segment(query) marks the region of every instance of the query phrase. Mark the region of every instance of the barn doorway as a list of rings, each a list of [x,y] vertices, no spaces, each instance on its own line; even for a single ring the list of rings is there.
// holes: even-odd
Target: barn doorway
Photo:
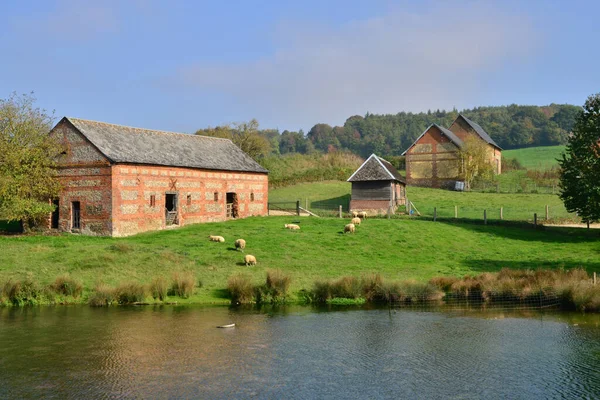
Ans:
[[[74,201],[73,200],[71,209],[72,213],[71,229],[74,230],[79,230],[81,229],[80,208],[80,202],[78,201]]]
[[[51,215],[51,229],[58,229],[59,225],[59,199],[55,199],[51,202],[55,207]]]
[[[177,193],[165,193],[165,221],[166,225],[171,225],[178,224],[177,211],[178,197]]]
[[[227,218],[238,218],[239,210],[238,198],[237,193],[233,192],[227,192],[226,195]]]

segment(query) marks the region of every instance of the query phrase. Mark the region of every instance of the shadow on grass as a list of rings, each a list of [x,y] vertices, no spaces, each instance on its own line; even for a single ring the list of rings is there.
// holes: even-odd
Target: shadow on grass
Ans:
[[[571,260],[567,261],[508,261],[483,259],[463,260],[461,263],[476,273],[491,272],[498,272],[503,268],[527,270],[546,269],[567,269],[582,268],[586,270],[589,274],[600,271],[600,262],[580,262]]]
[[[350,194],[345,194],[345,195],[333,198],[322,200],[316,201],[312,201],[310,205],[311,208],[321,209],[328,210],[338,210],[339,205],[343,205],[342,206],[344,210],[348,210],[350,199]]]
[[[532,224],[524,222],[494,220],[485,225],[479,220],[470,220],[462,219],[458,220],[450,219],[438,219],[437,223],[445,224],[458,227],[475,232],[504,238],[514,240],[553,243],[573,243],[600,242],[600,230],[596,229],[589,230],[580,228],[558,227],[547,227],[540,225],[536,228]]]
[[[214,289],[211,291],[211,295],[216,298],[223,299],[230,299],[229,291],[226,289]]]

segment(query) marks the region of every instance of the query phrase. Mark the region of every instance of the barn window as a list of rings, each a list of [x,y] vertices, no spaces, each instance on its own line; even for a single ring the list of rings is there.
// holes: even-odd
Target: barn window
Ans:
[[[252,191],[250,195],[250,200],[253,201],[254,201],[255,197],[254,198],[254,194]]]
[[[215,202],[219,200],[218,192],[214,192],[214,200]]]
[[[151,195],[150,198],[150,207],[155,207],[156,205],[156,197],[155,195]]]
[[[187,197],[187,204],[189,207],[192,203],[192,198],[191,194],[188,194]]]

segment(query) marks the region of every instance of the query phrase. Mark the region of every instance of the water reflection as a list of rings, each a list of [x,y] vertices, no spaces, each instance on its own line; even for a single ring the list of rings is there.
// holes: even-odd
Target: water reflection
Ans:
[[[445,312],[404,309],[363,309],[291,307],[255,309],[159,306],[155,307],[120,307],[95,309],[86,307],[0,308],[0,398],[226,398],[237,397],[282,398],[515,398],[592,397],[600,393],[600,375],[596,369],[600,358],[600,316],[495,310],[482,312],[477,310]],[[215,329],[219,325],[232,322],[238,324],[235,329]]]

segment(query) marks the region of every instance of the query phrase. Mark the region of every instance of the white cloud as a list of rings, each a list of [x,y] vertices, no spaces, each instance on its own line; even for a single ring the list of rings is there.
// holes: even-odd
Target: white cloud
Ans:
[[[431,7],[422,13],[412,13],[396,10],[379,17],[350,22],[336,29],[307,23],[280,25],[275,31],[276,52],[266,57],[241,64],[201,64],[184,67],[177,74],[180,83],[206,91],[226,93],[242,107],[261,121],[291,127],[306,127],[318,122],[341,124],[348,116],[367,112],[388,113],[458,107],[470,104],[470,99],[478,93],[480,77],[502,67],[505,62],[517,62],[530,53],[535,41],[533,31],[528,21],[488,6],[456,7]]]

